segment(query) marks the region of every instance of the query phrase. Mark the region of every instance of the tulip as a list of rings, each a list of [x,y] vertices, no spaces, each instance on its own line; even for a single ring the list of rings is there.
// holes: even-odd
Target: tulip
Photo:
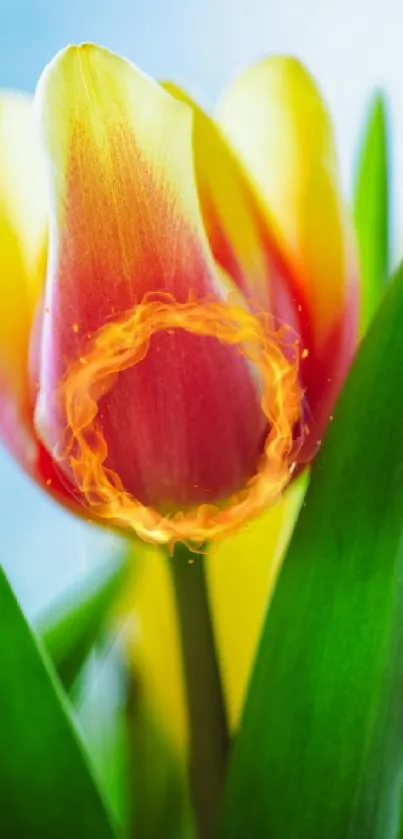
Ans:
[[[5,274],[6,293],[12,294],[2,325],[2,435],[36,479],[72,506],[84,505],[93,515],[133,529],[145,538],[162,543],[195,532],[201,542],[205,526],[229,498],[235,501],[231,529],[244,521],[238,509],[248,507],[242,494],[260,472],[265,443],[277,429],[276,459],[266,459],[265,486],[274,483],[273,498],[317,449],[353,353],[356,331],[355,276],[347,217],[339,196],[330,122],[312,80],[297,61],[274,57],[247,71],[223,98],[215,124],[178,87],[154,83],[126,61],[96,46],[86,45],[61,52],[44,72],[36,93],[36,112],[41,129],[42,150],[33,130],[25,131],[21,144],[36,156],[32,170],[41,182],[33,229],[27,228],[35,258]],[[21,199],[12,186],[2,197],[6,222],[9,205],[21,210],[32,187],[31,170]],[[46,278],[37,271],[47,234],[44,195],[48,196],[49,240]],[[196,507],[189,530],[161,527],[160,522],[185,521]],[[249,512],[259,512],[269,496],[260,486]],[[6,236],[18,239],[17,252],[25,245],[24,230],[16,224]],[[5,137],[13,106],[5,100],[2,126]],[[248,355],[246,338],[255,340],[255,350]],[[284,417],[271,407],[281,403]],[[19,301],[31,282],[30,296]]]
[[[77,386],[79,372],[105,337],[110,361],[112,328],[125,326],[143,304],[169,301],[168,315],[184,314],[179,328],[168,327],[148,336],[139,363],[104,369],[91,406],[98,422],[97,433],[85,437],[87,458],[96,448],[98,474],[113,476],[111,489],[167,522],[197,509],[216,516],[232,497],[237,500],[259,470],[270,424],[262,405],[265,371],[255,358],[246,358],[242,334],[234,345],[222,341],[226,310],[261,333],[262,323],[267,326],[271,350],[296,377],[297,411],[289,411],[290,436],[282,453],[281,478],[272,499],[315,455],[353,355],[357,333],[357,271],[352,229],[339,189],[331,122],[313,79],[296,59],[272,57],[244,72],[226,92],[212,120],[181,90],[172,84],[158,85],[124,60],[98,47],[86,45],[61,52],[45,71],[36,93],[35,114],[28,98],[2,96],[0,114],[0,216],[3,301],[0,318],[0,436],[26,471],[61,503],[86,516],[139,530],[134,516],[123,521],[110,509],[94,480],[91,460],[79,461],[78,432],[68,426],[79,400],[66,405],[67,386]],[[235,726],[252,655],[273,577],[268,567],[283,539],[289,491],[283,503],[266,512],[255,525],[214,545],[208,568],[212,590],[218,585],[230,556],[235,595],[215,610],[224,670],[229,660],[228,638],[238,633],[240,654],[230,664],[230,712]],[[170,663],[172,678],[165,679],[160,632],[146,624],[151,604],[165,603],[159,614],[171,614],[167,583],[156,553],[139,591],[153,677],[165,683],[164,708],[170,716],[166,685],[182,682],[176,651]],[[254,561],[253,590],[253,629],[239,628],[240,603],[245,592],[239,573],[250,554]],[[213,322],[211,334],[190,331],[187,303],[216,304],[220,317]],[[182,698],[172,698],[170,719],[184,738]],[[154,519],[144,537],[161,536]],[[172,541],[171,531],[153,541]],[[174,618],[166,623],[166,632],[175,631]],[[234,531],[242,522],[235,516],[230,523]]]

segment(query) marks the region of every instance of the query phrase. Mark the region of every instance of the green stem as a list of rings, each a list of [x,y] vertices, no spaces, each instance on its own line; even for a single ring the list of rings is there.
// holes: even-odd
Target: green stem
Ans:
[[[204,557],[191,553],[185,545],[178,544],[170,561],[175,592],[180,631],[186,686],[190,733],[190,767],[191,789],[198,830],[198,839],[212,839],[224,782],[229,743],[226,715],[213,632],[205,574]]]

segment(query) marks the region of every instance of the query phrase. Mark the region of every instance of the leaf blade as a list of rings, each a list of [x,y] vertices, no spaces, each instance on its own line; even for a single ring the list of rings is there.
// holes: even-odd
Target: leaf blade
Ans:
[[[389,273],[389,135],[387,103],[382,93],[376,93],[371,101],[358,158],[354,192],[354,215],[358,244],[361,274],[361,330],[364,334],[379,305]]]
[[[403,407],[403,342],[400,335],[403,318],[403,269],[400,269],[356,358],[320,454],[312,470],[310,485],[267,617],[240,732],[234,750],[224,802],[219,839],[238,839],[258,835],[263,839],[323,839],[391,839],[396,836],[400,807],[401,770],[403,753],[403,634],[401,612],[403,605],[403,446],[398,445]]]
[[[87,839],[90,835],[100,839],[116,839],[115,831],[88,766],[84,751],[74,729],[61,693],[39,650],[33,634],[27,624],[4,574],[0,568],[0,806],[2,834],[6,837],[29,837],[33,839],[72,839]]]

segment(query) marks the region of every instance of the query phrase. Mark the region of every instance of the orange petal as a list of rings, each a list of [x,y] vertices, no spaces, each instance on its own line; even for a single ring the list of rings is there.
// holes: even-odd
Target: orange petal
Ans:
[[[46,70],[38,87],[37,98],[48,156],[52,207],[45,323],[43,328],[39,402],[36,415],[37,428],[50,451],[60,442],[66,419],[55,411],[54,398],[68,364],[82,356],[82,342],[115,315],[132,309],[149,292],[167,292],[180,301],[210,295],[227,297],[227,291],[216,268],[204,231],[194,179],[192,151],[192,111],[123,59],[97,47],[86,45],[61,52]],[[143,362],[122,374],[102,401],[103,432],[108,448],[107,465],[118,473],[127,491],[153,506],[163,502],[180,506],[205,500],[238,487],[255,469],[265,427],[256,384],[246,362],[236,348],[225,346],[217,340],[178,331],[156,335]]]
[[[3,93],[0,97],[0,286],[2,303],[0,314],[0,435],[16,456],[28,467],[35,457],[36,447],[32,433],[27,369],[29,336],[36,304],[44,284],[47,228],[46,180],[31,99],[25,95]]]

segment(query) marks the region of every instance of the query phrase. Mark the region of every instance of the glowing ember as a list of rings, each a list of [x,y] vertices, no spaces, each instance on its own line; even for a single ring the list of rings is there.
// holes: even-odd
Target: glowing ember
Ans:
[[[298,381],[297,353],[292,361],[285,356],[284,329],[275,331],[267,313],[252,314],[238,306],[209,299],[179,303],[167,294],[157,299],[145,299],[142,303],[116,320],[106,323],[89,340],[78,359],[69,369],[61,385],[60,396],[67,423],[63,445],[53,456],[67,464],[86,505],[96,517],[105,519],[115,526],[132,530],[143,539],[154,543],[174,545],[178,541],[187,542],[195,547],[234,530],[275,501],[289,480],[292,469],[293,429],[301,417],[302,394]],[[214,337],[226,344],[237,345],[240,352],[259,369],[263,386],[262,409],[268,421],[269,430],[256,475],[242,489],[231,496],[225,505],[202,504],[192,511],[182,511],[166,516],[140,503],[125,490],[117,473],[103,465],[107,456],[107,444],[96,420],[99,400],[113,385],[118,374],[143,360],[147,354],[151,337],[155,332],[181,328],[193,334]]]

